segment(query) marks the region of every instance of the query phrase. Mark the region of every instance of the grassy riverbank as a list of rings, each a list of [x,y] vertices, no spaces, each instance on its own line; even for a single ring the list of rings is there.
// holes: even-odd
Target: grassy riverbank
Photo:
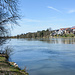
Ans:
[[[28,73],[27,73],[23,70],[21,70],[18,66],[16,67],[12,64],[15,62],[11,62],[7,61],[6,56],[7,55],[2,54],[4,55],[0,54],[0,75],[28,75]]]

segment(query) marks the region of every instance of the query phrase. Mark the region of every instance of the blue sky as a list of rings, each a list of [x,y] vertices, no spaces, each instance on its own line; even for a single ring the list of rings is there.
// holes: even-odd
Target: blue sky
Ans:
[[[43,30],[47,30],[46,29],[51,27],[53,29],[57,29],[62,28],[75,26],[75,0],[20,0],[20,13],[22,16],[22,17],[21,21],[18,21],[20,25],[21,26],[14,26],[13,32],[12,30],[11,33],[13,35],[22,34],[20,33],[34,32]]]

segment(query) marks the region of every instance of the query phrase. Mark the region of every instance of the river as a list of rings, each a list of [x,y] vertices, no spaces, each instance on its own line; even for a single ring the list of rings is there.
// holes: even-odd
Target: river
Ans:
[[[18,64],[21,69],[24,69],[26,66],[26,69],[29,74],[30,75],[75,75],[75,39],[73,38],[52,38],[48,39],[42,39],[38,40],[34,39],[11,39],[11,41],[5,45],[11,46],[13,49],[13,54],[9,57],[11,58],[10,61],[15,62]]]

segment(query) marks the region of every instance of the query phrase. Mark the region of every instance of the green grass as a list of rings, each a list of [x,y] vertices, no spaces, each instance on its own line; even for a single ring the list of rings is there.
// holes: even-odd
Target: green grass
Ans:
[[[1,56],[0,57],[0,75],[4,75],[2,74],[7,75],[28,75],[28,73],[27,73],[19,68],[20,67],[16,67],[11,64],[7,61],[6,62],[6,58]]]
[[[7,59],[4,57],[0,57],[0,61],[5,61]]]

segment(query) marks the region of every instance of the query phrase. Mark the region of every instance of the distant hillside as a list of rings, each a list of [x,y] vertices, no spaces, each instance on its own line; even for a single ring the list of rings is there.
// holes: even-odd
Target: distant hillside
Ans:
[[[30,32],[28,33],[15,36],[17,38],[43,38],[47,37],[48,38],[51,32],[48,28],[47,30],[38,31],[33,33]]]
[[[75,26],[71,27],[65,28],[61,28],[56,30],[51,30],[51,28],[50,28],[46,30],[39,31],[32,33],[30,32],[28,33],[15,36],[12,36],[12,38],[43,38],[56,37],[74,37],[75,35]]]

